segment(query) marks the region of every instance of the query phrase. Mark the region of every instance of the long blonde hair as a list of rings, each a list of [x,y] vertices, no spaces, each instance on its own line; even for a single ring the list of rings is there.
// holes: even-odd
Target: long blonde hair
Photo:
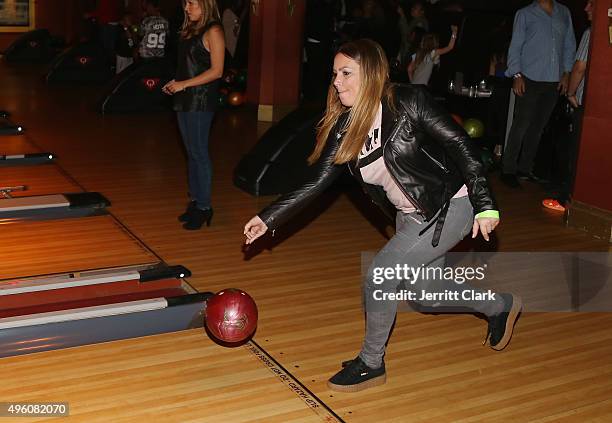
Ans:
[[[433,33],[429,33],[424,35],[415,56],[415,66],[419,65],[424,61],[426,56],[430,54],[434,50],[439,49],[439,40],[437,35]]]
[[[317,142],[314,150],[308,159],[310,165],[318,160],[324,148],[330,133],[344,112],[348,112],[348,118],[343,128],[338,128],[343,135],[343,140],[336,154],[334,164],[342,164],[356,159],[366,139],[377,114],[381,99],[385,96],[388,103],[393,107],[392,94],[389,84],[389,66],[385,54],[380,45],[373,41],[366,39],[362,39],[343,44],[337,52],[353,60],[359,64],[360,78],[360,87],[354,104],[350,108],[343,105],[331,80],[328,90],[326,113],[317,125]]]
[[[216,21],[220,22],[221,20],[216,0],[197,0],[198,3],[202,11],[202,15],[198,21],[190,21],[186,11],[184,11],[184,21],[180,32],[181,38],[188,39],[201,34],[204,28],[212,22]],[[183,7],[184,5],[187,0],[183,0]]]

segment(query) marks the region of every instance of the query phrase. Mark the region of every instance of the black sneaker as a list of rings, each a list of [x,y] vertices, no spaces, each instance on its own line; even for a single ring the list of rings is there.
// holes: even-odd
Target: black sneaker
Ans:
[[[520,188],[521,186],[516,176],[516,175],[508,173],[502,173],[500,176],[500,180],[506,185],[512,188]]]
[[[353,360],[343,363],[343,369],[330,378],[327,385],[331,390],[342,392],[357,392],[369,388],[384,384],[386,380],[385,366],[383,362],[380,368],[376,369],[369,368],[362,360],[359,356]]]
[[[490,348],[497,350],[502,350],[507,346],[511,339],[513,333],[513,329],[516,322],[522,309],[522,301],[520,297],[512,294],[500,294],[504,301],[504,311],[494,316],[489,316],[487,337],[485,339],[485,343],[488,341]]]

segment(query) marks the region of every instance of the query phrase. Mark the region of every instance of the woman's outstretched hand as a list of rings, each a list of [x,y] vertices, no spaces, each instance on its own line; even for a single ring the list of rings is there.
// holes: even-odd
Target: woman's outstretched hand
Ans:
[[[474,220],[472,231],[472,238],[475,238],[478,234],[479,230],[482,234],[482,235],[486,241],[489,241],[489,235],[495,228],[499,223],[500,220],[497,218],[493,218],[484,217],[475,219]]]
[[[267,232],[268,227],[258,216],[254,216],[253,218],[248,221],[244,228],[244,234],[246,237],[246,244],[250,244]]]

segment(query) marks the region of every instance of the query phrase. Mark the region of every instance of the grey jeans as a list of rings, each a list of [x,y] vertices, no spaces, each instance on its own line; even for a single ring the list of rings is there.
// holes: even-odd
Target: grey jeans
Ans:
[[[453,312],[459,309],[493,315],[503,310],[503,301],[498,294],[493,298],[472,300],[473,296],[487,298],[487,292],[473,288],[468,283],[436,277],[436,272],[426,273],[426,269],[440,268],[445,270],[445,254],[470,232],[473,224],[473,208],[467,196],[451,200],[438,247],[432,247],[432,240],[435,224],[419,237],[419,233],[428,225],[417,214],[398,213],[396,219],[396,233],[377,254],[370,265],[364,281],[364,296],[366,311],[366,333],[360,356],[369,367],[378,368],[382,363],[386,345],[397,311],[398,299],[389,299],[383,295],[409,291],[414,293],[410,303],[437,312],[443,312],[445,307],[452,307]],[[405,278],[405,268],[421,269],[421,276]],[[403,271],[399,274],[389,271],[387,278],[383,278],[381,269],[398,269]]]

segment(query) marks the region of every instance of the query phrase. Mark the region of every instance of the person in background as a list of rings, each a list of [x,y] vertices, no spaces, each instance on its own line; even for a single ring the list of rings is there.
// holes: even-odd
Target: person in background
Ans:
[[[247,4],[241,0],[229,0],[225,8],[223,9],[221,17],[225,35],[226,47],[231,57],[234,58],[237,44],[243,22],[248,16],[249,8]]]
[[[100,30],[100,38],[109,60],[113,60],[115,57],[115,49],[119,32],[118,30],[119,22],[121,18],[123,10],[123,0],[97,0],[95,9],[89,14],[97,20]]]
[[[415,28],[419,27],[426,31],[429,31],[429,22],[426,16],[425,6],[424,1],[416,0],[411,2],[409,13],[410,16],[408,20],[408,32],[411,32]]]
[[[512,37],[508,53],[508,68],[505,75],[513,78],[513,91],[517,97],[514,109],[514,117],[503,154],[501,181],[509,187],[520,188],[518,178],[535,181],[539,179],[531,172],[542,133],[555,107],[559,94],[566,94],[575,53],[576,42],[573,29],[571,14],[568,8],[554,0],[534,0],[531,4],[519,10],[515,15]]]
[[[118,28],[119,34],[117,38],[117,43],[115,51],[116,57],[116,73],[118,74],[131,65],[134,61],[136,41],[137,36],[133,29],[131,14],[127,13],[122,16]]]
[[[434,66],[440,64],[440,56],[452,51],[456,42],[458,27],[451,24],[451,35],[448,46],[440,48],[437,34],[426,34],[421,41],[421,45],[413,57],[408,67],[408,76],[412,84],[419,84],[428,85]]]
[[[505,78],[505,74],[507,67],[507,55],[505,50],[501,50],[503,51],[498,51],[493,53],[490,57],[489,64],[489,76],[492,76],[500,78]]]
[[[566,206],[570,199],[570,194],[575,174],[575,169],[578,151],[578,147],[581,130],[584,111],[583,103],[585,80],[585,74],[589,55],[591,28],[589,27],[583,33],[576,55],[574,64],[569,79],[569,85],[567,91],[567,98],[573,109],[571,131],[567,140],[567,144],[560,147],[561,154],[560,165],[562,173],[559,193],[556,198],[547,198],[542,201],[543,206],[547,208],[559,211],[565,211]],[[593,0],[589,0],[586,5],[585,10],[589,22],[592,22]]]
[[[415,40],[415,30],[418,29],[429,32],[429,24],[425,14],[425,7],[423,1],[413,1],[410,8],[409,17],[405,15],[403,5],[397,5],[397,11],[399,16],[398,23],[400,38],[400,46],[397,59],[400,65],[406,65],[410,59],[411,55],[417,50],[420,40]]]
[[[404,9],[405,6],[398,2],[396,12],[397,10],[398,20],[399,46],[398,53],[392,66],[399,67],[404,67],[407,63],[410,57],[409,50],[410,43],[411,41],[410,36],[410,32],[407,15]]]
[[[218,105],[219,93],[219,81],[223,74],[225,54],[225,39],[216,0],[186,0],[184,4],[185,17],[180,37],[176,77],[161,88],[164,93],[174,96],[174,109],[177,113],[177,119],[188,158],[188,179],[190,200],[184,213],[179,216],[179,221],[184,222],[183,228],[187,230],[199,230],[205,222],[209,227],[213,214],[211,200],[212,166],[208,150],[210,130],[215,111]]]
[[[169,32],[169,23],[167,19],[161,15],[160,8],[160,0],[144,0],[143,4],[145,15],[140,26],[140,42],[138,52],[140,58],[144,59],[165,57],[165,53],[167,44],[167,40]]]

